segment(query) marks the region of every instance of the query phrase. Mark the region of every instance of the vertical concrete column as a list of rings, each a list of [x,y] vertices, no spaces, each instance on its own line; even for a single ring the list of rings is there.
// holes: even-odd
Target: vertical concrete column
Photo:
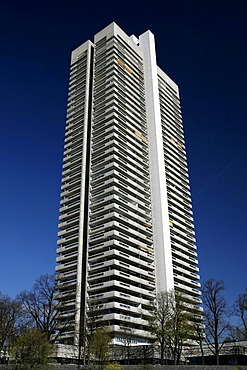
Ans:
[[[149,30],[139,37],[140,46],[144,55],[144,69],[145,79],[146,101],[147,122],[150,171],[151,194],[152,202],[153,224],[153,234],[155,257],[156,285],[156,292],[167,291],[174,288],[174,283],[172,263],[171,242],[170,238],[169,221],[167,193],[164,156],[162,134],[158,85],[157,68],[154,36]]]

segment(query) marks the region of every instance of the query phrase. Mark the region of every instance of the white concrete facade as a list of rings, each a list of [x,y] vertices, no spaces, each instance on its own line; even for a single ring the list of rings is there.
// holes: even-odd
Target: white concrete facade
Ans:
[[[157,293],[173,289],[182,291],[193,306],[200,303],[200,289],[192,213],[178,87],[156,64],[154,35],[149,31],[138,37],[127,35],[113,22],[94,36],[94,42],[87,41],[72,53],[66,129],[60,215],[57,265],[56,269],[61,307],[60,343],[77,345],[87,312],[97,309],[97,322],[111,330],[114,344],[124,344],[127,339],[133,344],[148,344],[151,339],[148,321],[152,301]]]
[[[154,37],[150,31],[148,31],[139,37],[140,45],[144,55],[144,62],[145,80],[146,100],[147,122],[148,131],[149,153],[150,181],[151,188],[152,202],[153,235],[155,255],[155,263],[156,289],[157,293],[164,291],[169,291],[174,288],[174,284],[172,264],[171,242],[170,237],[167,193],[162,134],[161,116],[160,111],[156,56]]]

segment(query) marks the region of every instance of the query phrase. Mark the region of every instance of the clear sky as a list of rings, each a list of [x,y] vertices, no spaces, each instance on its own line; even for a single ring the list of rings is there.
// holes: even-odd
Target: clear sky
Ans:
[[[0,291],[13,297],[24,289],[30,289],[36,278],[45,273],[53,273],[55,268],[56,246],[61,172],[70,58],[71,51],[88,39],[94,40],[92,36],[114,20],[128,34],[138,36],[149,29],[155,34],[158,65],[179,85],[182,105],[196,232],[202,283],[211,277],[224,280],[227,287],[226,296],[230,304],[247,286],[246,270],[247,260],[246,236],[247,150],[247,110],[246,106],[247,66],[247,4],[246,0],[224,1],[175,1],[125,1],[42,0],[0,0],[0,68],[1,124],[0,147],[1,174],[0,189],[1,198],[0,229]]]

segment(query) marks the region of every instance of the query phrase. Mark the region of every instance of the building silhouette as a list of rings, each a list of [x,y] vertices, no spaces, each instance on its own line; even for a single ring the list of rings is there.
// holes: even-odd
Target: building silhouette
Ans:
[[[157,293],[174,289],[183,293],[188,306],[200,313],[200,290],[199,275],[187,164],[178,86],[157,66],[154,36],[149,30],[139,37],[129,36],[113,22],[94,36],[94,42],[87,41],[72,52],[71,61],[63,164],[56,272],[59,292],[58,297],[60,306],[59,343],[78,345],[88,312],[96,312],[95,320],[99,325],[107,326],[116,345],[127,342],[138,345],[150,343],[151,337],[148,328],[148,318],[150,314],[150,304]]]

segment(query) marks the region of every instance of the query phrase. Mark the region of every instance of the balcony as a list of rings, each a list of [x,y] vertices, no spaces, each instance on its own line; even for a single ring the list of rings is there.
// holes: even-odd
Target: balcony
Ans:
[[[131,295],[129,291],[126,295],[126,293],[120,292],[116,290],[112,290],[114,291],[103,292],[99,294],[90,294],[89,296],[90,302],[94,302],[95,301],[97,303],[99,299],[105,304],[104,301],[106,302],[110,299],[114,297],[114,299],[118,299],[119,301],[124,302],[127,304],[137,305],[138,306],[143,305],[141,306],[149,307],[150,305],[150,301],[149,299],[145,299],[141,297],[137,297],[133,295]]]
[[[150,276],[143,274],[141,269],[134,268],[137,270],[137,276],[133,273],[133,269],[123,271],[119,271],[117,268],[121,266],[120,262],[116,260],[111,260],[110,263],[105,262],[103,266],[112,266],[112,269],[107,271],[101,272],[97,274],[92,275],[91,268],[89,273],[88,280],[89,286],[94,286],[92,285],[97,284],[100,282],[108,281],[114,278],[115,280],[122,281],[127,283],[131,283],[137,287],[143,286],[142,287],[148,290],[155,288],[154,276]],[[147,277],[149,279],[144,279]]]
[[[176,281],[174,283],[175,287],[176,289],[176,287],[183,291],[185,292],[183,293],[190,295],[188,296],[193,296],[197,297],[201,295],[201,292],[197,289],[190,287],[185,284],[180,283]]]
[[[102,254],[103,255],[89,260],[89,264],[90,268],[89,277],[87,277],[91,280],[98,279],[100,278],[96,275],[92,275],[95,274],[99,271],[101,277],[109,275],[105,274],[108,272],[100,272],[103,270],[107,270],[105,269],[113,266],[117,267],[118,266],[124,268],[126,272],[132,275],[132,271],[147,277],[149,281],[154,281],[154,275],[151,273],[154,271],[154,267],[151,264],[129,255],[126,253],[117,250],[113,250]],[[146,269],[146,271],[142,270]],[[108,258],[108,260],[105,259]]]
[[[152,288],[152,290],[148,290],[140,288],[139,287],[137,291],[137,287],[131,284],[127,284],[120,281],[114,280],[110,281],[109,281],[96,284],[93,286],[89,286],[88,289],[88,293],[90,297],[93,294],[106,293],[104,292],[110,291],[113,289],[120,292],[125,292],[131,295],[135,295],[138,300],[140,297],[145,299],[150,300],[154,299],[155,295],[155,293]]]

